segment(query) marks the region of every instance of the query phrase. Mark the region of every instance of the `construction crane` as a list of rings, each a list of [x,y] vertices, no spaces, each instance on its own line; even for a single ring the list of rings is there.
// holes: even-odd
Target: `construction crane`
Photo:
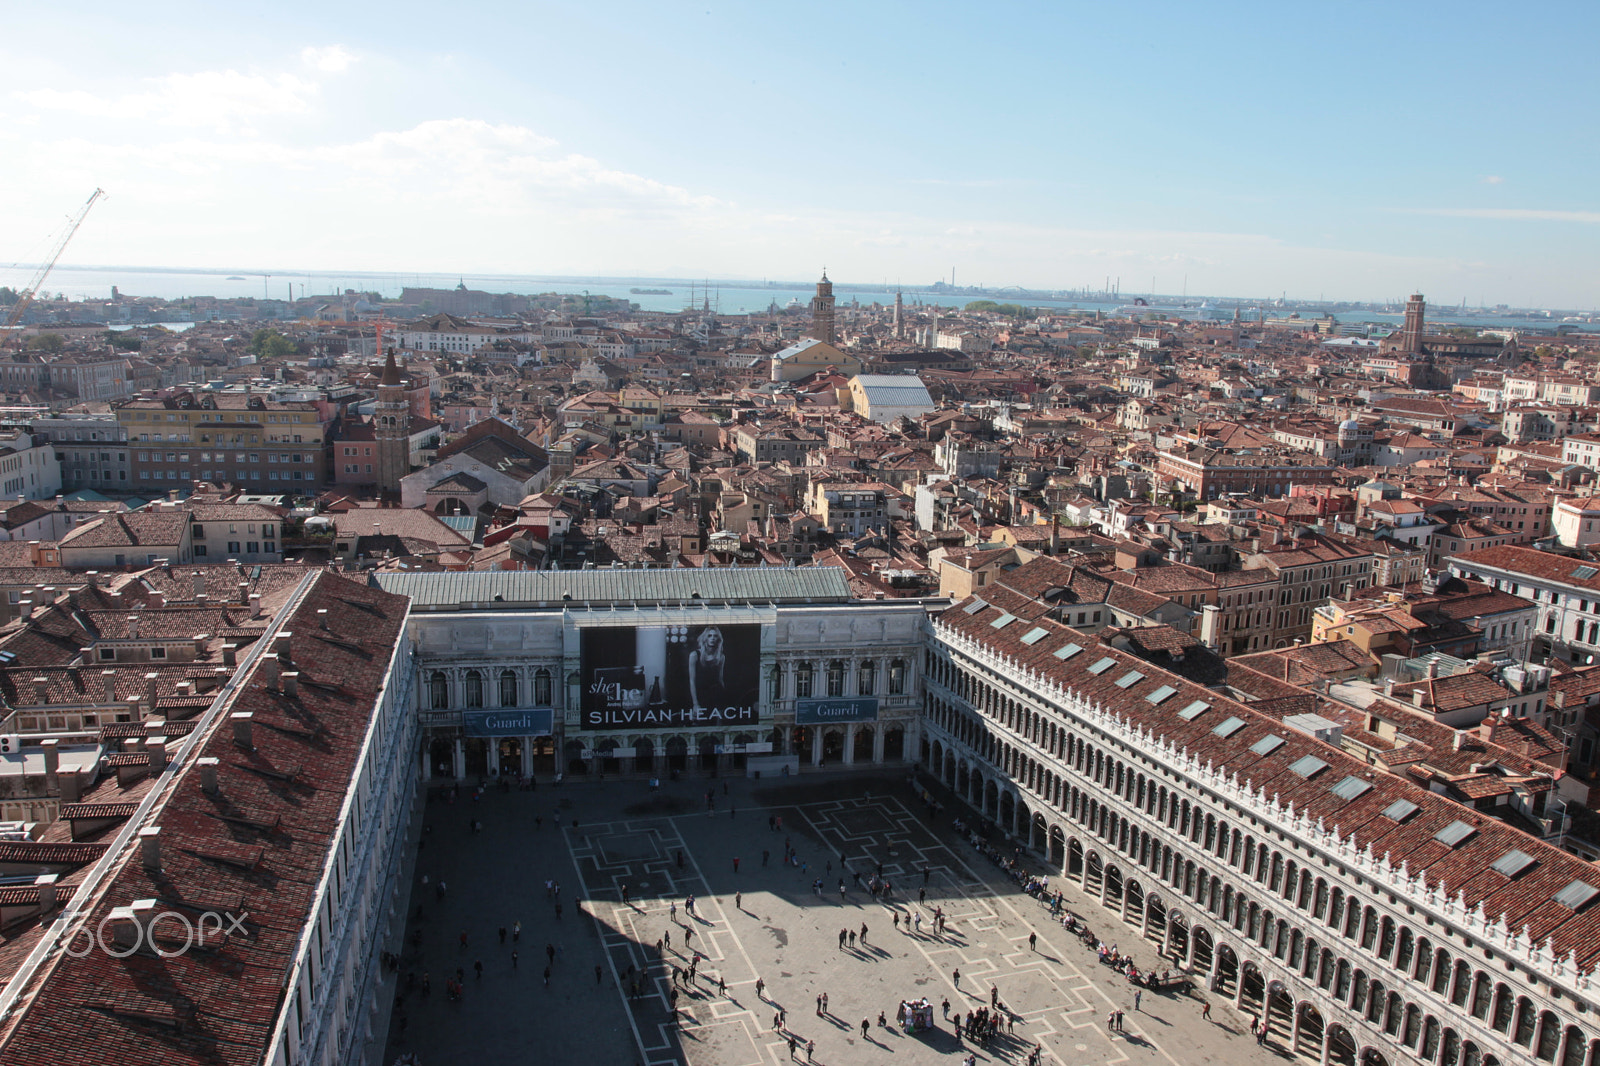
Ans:
[[[15,333],[20,338],[19,323],[27,308],[32,302],[57,261],[97,200],[106,195],[103,189],[96,188],[91,196],[71,220],[70,224],[56,243],[50,250],[42,266],[25,288],[21,290],[0,331],[0,345],[8,342]]]

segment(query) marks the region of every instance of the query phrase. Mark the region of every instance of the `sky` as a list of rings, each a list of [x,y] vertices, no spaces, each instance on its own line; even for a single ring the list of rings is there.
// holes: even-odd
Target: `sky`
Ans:
[[[1165,3],[711,2],[301,4],[94,3],[13,6],[0,47],[0,269],[37,261],[94,187],[107,190],[61,261],[81,265],[809,280],[824,268],[839,281],[1082,288],[1121,278],[1121,292],[1376,301],[1422,291],[1431,302],[1591,309],[1600,304],[1600,62],[1600,5],[1588,0],[1529,3]]]

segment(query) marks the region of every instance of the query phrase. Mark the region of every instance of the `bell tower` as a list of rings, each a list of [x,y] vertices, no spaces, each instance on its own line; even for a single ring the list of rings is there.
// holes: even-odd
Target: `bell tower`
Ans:
[[[400,479],[410,473],[409,436],[410,412],[400,372],[391,349],[387,352],[384,370],[378,387],[373,419],[377,457],[377,486],[381,493],[400,493]]]
[[[835,305],[832,283],[828,278],[825,269],[816,287],[816,294],[811,302],[812,324],[811,336],[830,345],[835,343],[834,309]]]

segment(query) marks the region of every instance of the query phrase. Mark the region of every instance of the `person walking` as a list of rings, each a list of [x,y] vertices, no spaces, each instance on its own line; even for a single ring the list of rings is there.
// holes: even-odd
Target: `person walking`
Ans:
[[[823,1015],[826,1016],[829,1011],[829,997],[827,992],[823,992],[820,997],[821,1009]]]
[[[952,980],[953,984],[959,987],[960,979],[960,972],[958,968],[952,972]]]
[[[857,934],[853,929],[848,932],[848,940],[849,946],[853,949],[856,945]]]
[[[521,924],[519,920],[514,923],[512,930],[512,938],[514,944],[520,941]]]
[[[508,931],[506,927],[503,926],[498,928],[498,935],[500,944],[503,945],[506,943]]]
[[[513,968],[515,971],[518,967],[519,957],[519,952],[514,949],[511,954],[511,960],[513,964]]]
[[[1028,939],[1029,947],[1031,952],[1036,950],[1037,933],[1031,930]]]
[[[736,909],[742,910],[742,892],[736,892]]]
[[[998,991],[997,986],[991,986],[991,1008],[998,1008]]]
[[[549,985],[551,973],[551,968],[548,964],[544,969],[543,974],[544,987],[548,987]]]
[[[481,980],[483,973],[483,964],[481,960],[475,960],[474,965],[476,979]]]
[[[816,998],[816,1015],[821,1018],[822,1015],[822,998],[820,994]]]
[[[864,1018],[861,1023],[862,1038],[866,1039],[870,1030],[870,1024],[869,1019]]]
[[[1207,1020],[1210,1018],[1211,1008],[1210,1002],[1208,1000],[1203,1002],[1201,1016],[1202,1020]]]
[[[920,937],[921,916],[919,911],[914,916],[915,931]]]
[[[774,1031],[781,1031],[781,1013],[775,1012],[772,1025]]]
[[[737,856],[732,859],[733,871],[736,875],[739,872],[740,860]]]
[[[863,923],[860,932],[860,940],[863,945],[867,944],[868,928],[867,923]]]
[[[756,993],[759,998],[763,998],[764,980],[758,977],[755,986]]]
[[[1136,990],[1134,998],[1134,1012],[1140,1012],[1140,1006],[1142,995],[1142,990]]]
[[[594,970],[597,986],[602,982],[602,966],[596,963]]]
[[[806,1046],[807,1062],[814,1062],[814,1056],[815,1044],[814,1040],[808,1040]]]

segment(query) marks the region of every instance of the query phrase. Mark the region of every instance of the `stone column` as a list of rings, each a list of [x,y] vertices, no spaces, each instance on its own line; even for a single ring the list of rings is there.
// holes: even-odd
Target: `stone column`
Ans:
[[[1215,991],[1219,985],[1220,977],[1221,945],[1219,941],[1213,941],[1211,964],[1206,977],[1206,986],[1208,990]]]
[[[1291,1055],[1297,1054],[1300,1037],[1303,1014],[1302,1005],[1298,1004],[1293,1008],[1289,1038],[1289,1050]]]
[[[1164,958],[1169,957],[1171,946],[1173,926],[1173,911],[1170,906],[1166,911],[1161,945],[1158,954]]]
[[[1324,1027],[1321,1051],[1319,1061],[1319,1066],[1329,1066],[1331,1055],[1331,1040],[1333,1025],[1324,1017]]]
[[[882,765],[885,760],[885,727],[881,720],[873,723],[874,727],[873,755],[872,760],[875,765]],[[915,754],[911,760],[915,762]]]
[[[855,748],[854,741],[858,726],[852,723],[845,726],[843,749],[843,764],[847,766],[853,765]]]
[[[1241,954],[1238,960],[1238,975],[1236,983],[1234,1002],[1235,1010],[1243,1012],[1244,990],[1245,961]]]
[[[1150,899],[1147,892],[1142,899],[1140,922],[1140,939],[1148,939],[1150,918]]]
[[[812,743],[811,766],[819,765],[821,761],[823,748],[822,731],[821,727],[813,727]]]
[[[1121,905],[1119,912],[1119,919],[1126,924],[1128,920],[1129,893],[1128,884],[1125,879],[1123,886]]]
[[[522,737],[521,742],[521,771],[525,779],[532,777],[532,766],[534,742],[536,738],[532,737]]]
[[[453,742],[453,776],[458,779],[465,778],[465,766],[464,743],[460,737]]]

